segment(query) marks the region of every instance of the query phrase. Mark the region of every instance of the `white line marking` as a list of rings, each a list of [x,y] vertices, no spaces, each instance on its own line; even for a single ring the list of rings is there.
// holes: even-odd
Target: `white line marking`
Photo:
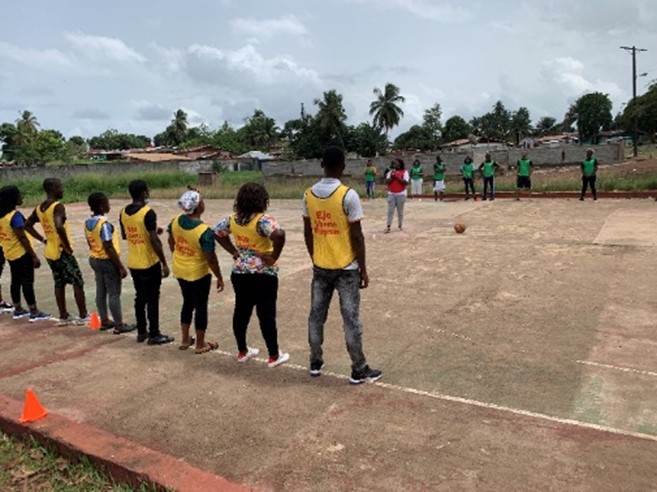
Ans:
[[[657,442],[657,435],[653,435],[625,430],[566,418],[557,417],[541,413],[504,406],[491,403],[429,391],[415,389],[394,384],[378,381],[371,384],[382,388],[425,397],[482,408],[490,409],[536,419],[598,431],[618,435]],[[348,381],[348,376],[323,370],[321,376],[328,376]],[[285,363],[283,366],[296,370],[308,372],[308,368],[300,365]],[[235,353],[219,350],[215,350],[216,354],[229,356],[235,358]],[[254,358],[252,360],[266,364],[266,359]]]
[[[577,360],[576,362],[585,365],[615,370],[619,371],[644,375],[653,377],[657,377],[657,373],[649,371],[640,370],[626,367],[612,365],[588,361]]]

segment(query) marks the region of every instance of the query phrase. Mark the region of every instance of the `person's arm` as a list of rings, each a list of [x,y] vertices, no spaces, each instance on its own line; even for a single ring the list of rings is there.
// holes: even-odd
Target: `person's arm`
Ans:
[[[594,160],[594,169],[593,174],[595,175],[597,174],[598,166],[598,161],[596,157]]]
[[[119,224],[121,237],[123,240],[127,240],[127,238],[125,230],[121,217],[122,214],[119,214],[119,221],[118,219]]]
[[[236,260],[239,256],[239,252],[228,235],[220,236],[215,234],[215,239],[218,244]]]
[[[398,178],[399,181],[404,185],[408,185],[409,181],[409,176],[408,171],[404,171],[402,174],[401,178]]]
[[[207,262],[210,269],[217,279],[216,284],[217,291],[220,292],[224,290],[224,283],[217,257],[215,252],[204,252],[205,257]]]
[[[481,172],[483,172],[484,165],[482,162],[478,168],[478,171]]]
[[[103,241],[103,247],[110,260],[112,261],[119,271],[120,278],[122,279],[127,276],[127,272],[124,266],[121,261],[120,257],[115,249],[112,241]]]
[[[532,176],[534,170],[534,166],[533,161],[530,161],[529,164],[529,175],[531,178],[531,174]]]
[[[171,231],[170,229],[168,232],[168,238],[167,240],[170,252],[173,253],[175,249],[175,240]]]
[[[359,268],[360,278],[360,288],[363,289],[368,287],[369,283],[369,279],[366,266],[366,254],[365,241],[360,220],[349,224],[350,240],[355,253]]]
[[[25,231],[28,233],[38,241],[44,244],[46,243],[46,238],[37,232],[34,226],[39,221],[38,216],[35,208],[32,213],[28,218],[24,226]]]
[[[169,276],[169,269],[164,252],[162,243],[159,237],[159,235],[163,230],[157,227],[157,216],[153,210],[149,210],[144,218],[149,237],[150,243],[162,266],[162,277],[165,278]]]
[[[312,226],[311,222],[310,217],[303,217],[304,225],[304,241],[309,255],[312,261],[314,250],[314,240],[312,230]]]
[[[265,265],[270,266],[274,265],[278,260],[285,244],[286,238],[285,231],[279,228],[272,232],[270,236],[269,236],[272,241],[273,245],[273,251],[271,254],[263,255],[261,256],[262,260]]]
[[[394,179],[395,179],[395,172],[392,170],[385,174],[385,183],[388,184]]]
[[[56,231],[59,237],[63,247],[63,251],[69,254],[73,254],[73,250],[71,245],[69,242],[64,225],[66,220],[66,217],[64,205],[63,206],[61,203],[55,206],[54,213],[54,223]]]

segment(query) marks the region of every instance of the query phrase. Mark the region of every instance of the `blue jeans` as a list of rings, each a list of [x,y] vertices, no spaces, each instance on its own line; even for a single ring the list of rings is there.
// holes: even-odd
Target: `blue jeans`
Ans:
[[[360,301],[360,274],[358,270],[328,270],[313,266],[313,276],[311,288],[311,307],[308,325],[308,339],[310,347],[310,364],[322,365],[323,361],[323,352],[322,347],[324,336],[324,327],[327,317],[334,290],[338,291],[346,345],[352,364],[352,370],[357,371],[363,369],[366,365],[366,361],[362,346],[362,327],[359,315]]]
[[[366,196],[369,198],[374,198],[375,185],[375,181],[367,181],[365,182],[366,188]]]
[[[484,177],[483,180],[483,199],[485,200],[487,196],[487,191],[489,187],[490,189],[490,198],[494,198],[495,193],[494,180],[494,176],[489,176],[491,177]]]

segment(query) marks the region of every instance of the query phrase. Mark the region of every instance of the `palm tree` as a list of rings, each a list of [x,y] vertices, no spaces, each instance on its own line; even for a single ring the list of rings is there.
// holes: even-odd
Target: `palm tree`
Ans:
[[[373,115],[373,122],[376,127],[383,129],[387,135],[390,129],[399,124],[401,118],[404,114],[398,104],[405,102],[405,98],[399,94],[400,91],[398,87],[390,83],[386,83],[383,93],[379,88],[374,88],[373,92],[377,99],[370,104],[370,115]]]
[[[345,122],[347,118],[345,110],[342,103],[342,95],[338,94],[334,89],[323,93],[323,100],[315,99],[314,104],[318,106],[318,111],[316,118],[319,128],[323,131],[329,142],[339,143],[344,148],[344,143],[342,135],[345,129]]]
[[[186,133],[188,124],[187,118],[187,114],[182,109],[178,109],[174,114],[174,116],[171,122],[173,130],[178,134],[183,135]]]
[[[16,120],[16,125],[18,132],[24,135],[29,134],[36,134],[38,131],[39,124],[35,115],[31,112],[25,109],[21,114],[19,119]]]

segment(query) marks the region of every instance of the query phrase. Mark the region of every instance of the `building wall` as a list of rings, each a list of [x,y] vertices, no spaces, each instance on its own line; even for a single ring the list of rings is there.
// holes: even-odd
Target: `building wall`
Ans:
[[[54,166],[49,166],[40,168],[28,167],[12,167],[0,169],[0,177],[1,181],[10,180],[14,181],[34,177],[42,178],[55,177],[63,179],[78,176],[89,174],[146,173],[159,171],[168,172],[180,171],[195,175],[201,172],[211,172],[213,165],[213,161],[180,161],[149,163],[108,162],[95,164]]]
[[[543,147],[528,150],[528,154],[536,167],[546,166],[577,165],[583,160],[588,147],[569,144],[558,147]],[[263,172],[265,176],[321,176],[323,172],[319,160],[303,160],[305,161],[273,162],[263,164]],[[443,151],[441,155],[449,176],[459,174],[458,170],[466,156],[471,156],[477,166],[482,162],[487,151],[486,147],[478,147],[467,150],[457,151]],[[624,142],[610,144],[591,146],[595,151],[595,155],[601,164],[617,163],[624,161]],[[504,168],[515,164],[519,158],[523,149],[491,150],[491,156]],[[427,154],[406,155],[402,156],[408,170],[415,159],[419,159],[426,175],[431,174],[437,153]],[[367,158],[347,159],[345,172],[347,176],[360,177],[367,162]],[[394,156],[387,156],[372,159],[380,175],[391,162]]]

